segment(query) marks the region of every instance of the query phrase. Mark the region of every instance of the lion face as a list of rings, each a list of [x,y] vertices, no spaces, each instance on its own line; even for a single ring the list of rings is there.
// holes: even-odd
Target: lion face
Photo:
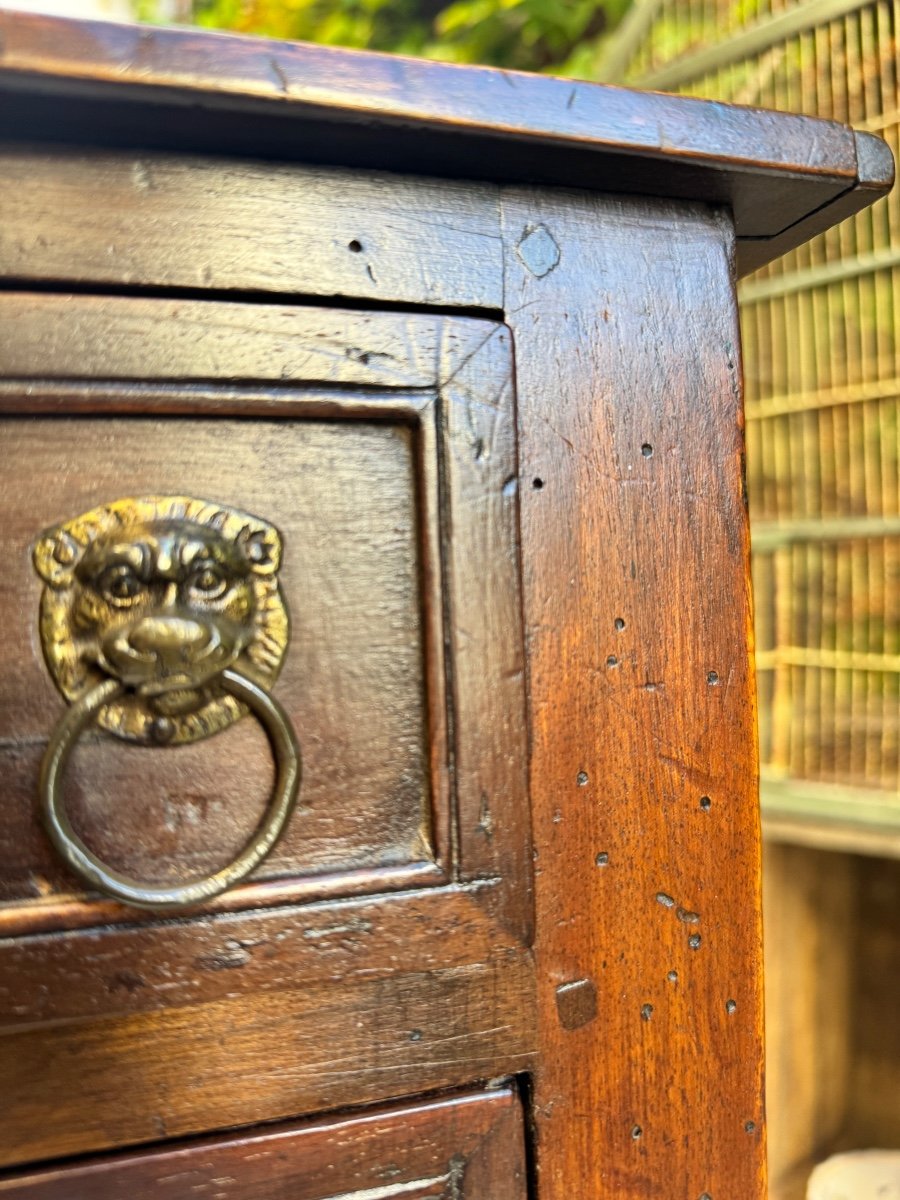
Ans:
[[[129,740],[147,743],[192,741],[221,729],[243,714],[241,706],[215,685],[222,671],[231,665],[267,688],[275,681],[286,647],[289,623],[277,580],[282,541],[274,527],[246,513],[186,497],[151,497],[116,501],[46,532],[35,547],[34,564],[46,584],[41,605],[41,637],[51,674],[66,698],[76,699],[104,678],[118,679],[127,691],[100,713],[99,724]]]

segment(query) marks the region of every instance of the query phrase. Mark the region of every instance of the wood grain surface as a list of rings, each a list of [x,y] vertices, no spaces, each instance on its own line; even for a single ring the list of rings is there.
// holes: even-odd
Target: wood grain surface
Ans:
[[[297,1126],[298,1118],[521,1075],[536,1200],[760,1200],[764,1196],[758,822],[739,350],[733,291],[734,263],[754,265],[884,192],[893,167],[880,142],[833,124],[567,82],[306,47],[1,14],[0,184],[11,202],[0,240],[0,401],[7,454],[0,483],[4,512],[2,743],[9,794],[1,849],[14,870],[0,928],[0,1074],[6,1091],[0,1162],[30,1172],[0,1184],[29,1200],[53,1196],[161,1192],[197,1152],[240,1193],[322,1200],[337,1194],[516,1200],[524,1194],[519,1099],[512,1090]],[[306,808],[272,872],[204,910],[162,921],[78,893],[54,873],[28,802],[37,760],[59,702],[42,671],[28,553],[40,526],[122,493],[181,488],[182,479],[271,519],[284,533],[297,649],[279,684],[307,748]],[[197,754],[165,782],[89,740],[72,776],[72,804],[107,852],[150,870],[161,849],[178,869],[223,852],[266,784],[265,746],[247,721],[214,766]],[[296,1124],[175,1147],[152,1143],[284,1119]],[[189,781],[208,800],[175,811],[157,798]],[[32,1164],[102,1151],[106,1157],[67,1168]],[[267,1138],[316,1149],[270,1159]],[[134,779],[131,812],[114,804]]]
[[[217,304],[18,295],[2,298],[6,323],[21,334],[4,346],[1,406],[20,415],[6,422],[6,440],[24,474],[11,480],[3,604],[26,624],[5,627],[7,655],[29,651],[0,693],[0,733],[14,804],[1,836],[7,854],[6,899],[31,898],[18,926],[46,925],[52,893],[71,890],[35,822],[31,795],[42,746],[61,704],[51,686],[27,612],[35,613],[40,583],[30,565],[30,545],[44,526],[121,493],[197,491],[212,496],[241,493],[246,510],[271,513],[291,548],[283,569],[296,646],[277,686],[301,736],[306,762],[302,812],[258,878],[295,879],[294,895],[321,895],[427,882],[430,862],[475,880],[514,865],[516,921],[528,923],[527,812],[524,806],[524,715],[516,540],[515,446],[508,335],[492,323]],[[143,756],[106,738],[80,748],[71,775],[73,817],[101,852],[130,871],[193,875],[232,853],[255,821],[273,774],[266,740],[247,720],[215,741],[172,754]],[[474,766],[456,779],[458,811],[449,809],[440,559],[451,577],[446,613],[451,628],[471,631],[454,641],[465,688],[456,699],[455,757]],[[34,353],[32,340],[43,340],[41,385],[12,382]],[[187,390],[150,381],[193,377],[228,385]],[[438,496],[438,440],[449,465],[443,499]],[[67,900],[65,921],[83,924],[90,912]],[[491,807],[514,814],[494,831]],[[462,858],[449,863],[451,825]],[[455,538],[442,549],[442,520],[452,526]],[[0,925],[12,932],[16,914],[7,906]],[[268,897],[271,903],[290,896],[284,885]],[[148,382],[117,386],[115,376]],[[498,681],[485,688],[487,663]],[[255,386],[269,377],[278,390]]]
[[[290,650],[275,690],[296,730],[305,763],[301,805],[284,838],[255,875],[261,878],[386,867],[438,858],[430,812],[447,809],[447,796],[433,796],[429,775],[428,702],[424,668],[426,645],[418,547],[421,529],[416,503],[413,430],[385,423],[128,418],[19,418],[0,422],[0,437],[14,464],[0,539],[0,557],[8,564],[0,585],[2,611],[21,614],[20,623],[5,622],[0,640],[6,662],[17,662],[0,684],[0,769],[7,788],[0,847],[4,867],[0,895],[5,901],[78,890],[35,821],[34,786],[47,736],[65,709],[42,660],[34,626],[42,583],[31,565],[30,550],[41,530],[122,495],[192,494],[234,504],[276,523],[287,547],[280,576],[291,619]],[[230,861],[252,834],[274,783],[274,766],[266,735],[257,722],[247,721],[195,746],[153,752],[100,735],[82,738],[67,777],[67,808],[80,835],[114,868],[139,879],[170,883],[208,873]]]
[[[455,722],[454,759],[461,879],[496,878],[516,882],[500,894],[509,900],[497,917],[517,932],[523,944],[531,946],[533,934],[532,870],[527,775],[525,688],[525,650],[522,633],[518,531],[519,488],[516,443],[514,379],[509,367],[510,337],[508,329],[498,328],[475,353],[457,365],[449,347],[444,349],[449,377],[442,384],[448,453],[443,461],[449,493],[456,498],[452,512],[453,530],[466,530],[478,542],[463,553],[457,547],[446,559],[446,586],[451,607],[450,654]],[[485,687],[485,670],[490,672],[491,684]]]
[[[0,941],[0,1073],[5,1087],[0,1165],[8,1166],[401,1096],[527,1071],[534,1061],[534,993],[532,958],[490,912],[495,884],[382,897]]]
[[[0,1165],[13,1165],[362,1104],[456,1086],[527,1070],[533,1062],[532,969],[528,956],[519,949],[455,966],[388,971],[382,979],[372,969],[347,982],[310,983],[299,974],[270,992],[231,989],[221,998],[172,1008],[29,1028],[0,1038],[0,1066],[6,1091]],[[406,896],[384,901],[377,920],[388,923]],[[423,936],[441,936],[443,931],[433,926]],[[95,939],[98,955],[103,956],[102,939]]]
[[[3,585],[4,653],[18,665],[4,677],[0,721],[13,803],[2,837],[10,892],[0,914],[0,1073],[8,1090],[0,1159],[10,1165],[456,1086],[526,1070],[534,1054],[528,811],[525,793],[524,692],[516,530],[515,434],[509,334],[495,323],[467,319],[201,302],[10,294],[0,297],[10,338],[3,344],[0,401],[12,475],[4,475],[8,571]],[[37,591],[29,554],[39,526],[125,492],[193,490],[229,496],[275,520],[285,537],[284,587],[294,618],[295,655],[276,685],[298,728],[307,768],[296,825],[257,881],[202,911],[166,921],[76,893],[54,866],[34,813],[35,771],[60,703],[47,679],[35,633]],[[251,821],[270,769],[262,736],[248,720],[224,735],[211,756],[152,755],[88,738],[71,774],[69,803],[88,840],[131,870],[191,872],[228,851],[236,828]],[[371,902],[351,896],[400,889]]]
[[[502,305],[502,263],[498,188],[491,186],[254,161],[153,153],[139,155],[72,146],[22,147],[7,143],[0,148],[0,187],[4,196],[0,246],[0,274],[32,280],[304,294],[308,296],[344,296],[393,302],[500,309]],[[252,250],[248,250],[247,230],[253,229]]]
[[[42,1170],[0,1180],[0,1195],[18,1200],[115,1200],[126,1195],[135,1200],[184,1200],[186,1195],[227,1200],[325,1200],[351,1194],[379,1200],[402,1196],[414,1200],[523,1200],[526,1195],[522,1108],[518,1095],[507,1086],[491,1092],[465,1094],[427,1103],[393,1107],[337,1119],[220,1138],[86,1162],[75,1167]]]
[[[741,373],[731,273],[731,230],[727,218],[705,208],[511,189],[504,198],[508,318],[516,336],[522,494],[522,549],[532,731],[531,784],[535,865],[539,1038],[534,1094],[541,1200],[564,1200],[576,1178],[584,1195],[630,1200],[652,1196],[762,1197],[764,1168],[757,782],[746,511],[742,491]]]
[[[0,13],[0,87],[6,94],[0,114],[0,137],[49,140],[270,157],[497,182],[528,181],[727,204],[735,215],[740,270],[751,270],[867,205],[892,186],[892,155],[880,138],[829,121],[731,106],[695,98],[635,92],[583,82],[252,38],[67,20],[35,14]]]

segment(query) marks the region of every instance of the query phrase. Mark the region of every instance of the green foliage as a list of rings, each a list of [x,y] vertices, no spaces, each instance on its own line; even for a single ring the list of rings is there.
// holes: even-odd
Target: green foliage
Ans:
[[[566,0],[455,0],[438,12],[433,23],[433,36],[424,49],[429,56],[465,63],[481,63],[526,70],[553,70],[568,73],[573,56],[587,45],[594,45],[612,27],[627,5],[620,0]]]
[[[397,0],[191,0],[190,19],[200,26],[327,44],[411,54],[462,63],[478,63],[516,69],[546,71],[590,77],[601,41],[619,21],[631,0]],[[142,19],[160,19],[160,0],[139,0]]]

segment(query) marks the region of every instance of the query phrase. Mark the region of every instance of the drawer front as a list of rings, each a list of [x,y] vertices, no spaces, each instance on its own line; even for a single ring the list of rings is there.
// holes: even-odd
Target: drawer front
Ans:
[[[511,1074],[529,1065],[534,1044],[522,650],[516,541],[516,469],[510,341],[503,325],[466,319],[201,302],[11,295],[0,298],[7,336],[0,365],[0,431],[6,458],[0,529],[0,649],[7,667],[0,682],[0,762],[6,797],[0,824],[0,1071],[6,1090],[0,1162],[14,1164],[369,1103]],[[166,710],[129,673],[154,654],[177,683],[187,645],[157,646],[156,638],[199,628],[224,646],[241,616],[231,602],[195,599],[193,554],[213,554],[223,541],[257,591],[248,636],[229,671],[261,682],[268,700],[218,726],[218,682],[181,685]],[[295,734],[302,771],[298,800],[276,845],[245,877],[204,903],[149,912],[104,894],[66,848],[83,846],[110,876],[169,891],[228,872],[253,840],[289,753],[272,738],[272,705]],[[120,671],[124,689],[72,734],[71,713]],[[64,744],[69,754],[50,786],[46,765]],[[166,727],[159,738],[143,715],[145,704]]]
[[[225,1200],[384,1200],[523,1200],[527,1196],[521,1108],[514,1090],[504,1088],[492,1093],[472,1094],[438,1102],[396,1107],[362,1115],[168,1148],[80,1163],[69,1167],[23,1174],[0,1181],[0,1195],[9,1200],[154,1200],[185,1200],[185,1196]]]
[[[271,620],[271,598],[258,599],[238,669],[280,656],[280,674],[264,680],[296,733],[304,768],[299,806],[276,849],[254,874],[256,892],[228,896],[218,907],[347,894],[497,872],[499,846],[517,841],[516,861],[528,861],[521,834],[523,697],[515,540],[515,463],[509,342],[504,328],[487,322],[214,304],[45,297],[8,297],[3,318],[10,329],[0,365],[0,406],[7,463],[0,537],[2,644],[7,670],[0,685],[0,753],[9,795],[1,826],[3,933],[65,927],[122,919],[64,868],[35,818],[36,781],[48,739],[70,700],[115,670],[95,663],[121,611],[85,612],[84,598],[95,604],[98,544],[139,540],[139,517],[122,518],[121,500],[153,496],[155,528],[185,514],[183,524],[229,543],[257,525],[267,527],[277,548],[261,545],[264,584],[275,578],[291,632]],[[204,875],[229,862],[253,830],[273,786],[272,755],[259,721],[238,720],[205,740],[183,737],[181,727],[203,711],[175,719],[170,748],[148,747],[153,738],[103,737],[88,723],[67,769],[65,809],[79,837],[118,872],[158,884]],[[490,815],[498,781],[514,828]],[[461,826],[466,863],[451,862],[450,830]],[[64,643],[77,665],[56,663],[51,642]],[[217,530],[218,511],[238,513],[230,528]],[[485,728],[485,717],[500,722],[500,740]],[[448,744],[448,715],[454,723],[456,746]],[[451,758],[460,782],[451,796]]]

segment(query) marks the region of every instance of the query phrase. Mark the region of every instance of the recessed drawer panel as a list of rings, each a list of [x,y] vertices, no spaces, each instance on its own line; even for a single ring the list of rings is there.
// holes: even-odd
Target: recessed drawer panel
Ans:
[[[13,933],[123,919],[96,891],[119,894],[79,868],[73,839],[113,874],[158,891],[226,871],[256,835],[281,766],[264,712],[249,720],[215,672],[203,686],[178,682],[191,647],[156,645],[176,627],[212,644],[232,636],[189,621],[183,595],[197,571],[164,555],[197,554],[183,539],[216,539],[237,556],[254,589],[241,652],[223,665],[263,683],[299,742],[300,796],[277,845],[213,906],[233,908],[448,882],[453,876],[453,827],[465,877],[495,872],[506,851],[491,810],[498,776],[524,778],[517,750],[492,735],[497,727],[520,739],[523,703],[514,532],[516,486],[508,338],[492,323],[240,305],[17,296],[4,317],[10,332],[0,364],[0,429],[5,453],[4,510],[0,538],[0,645],[7,668],[0,683],[0,765],[7,795],[0,827],[0,929]],[[123,691],[64,736],[64,718],[100,685],[120,681]],[[50,745],[61,762],[54,786],[39,782]],[[164,663],[166,679],[140,677],[142,658]],[[45,830],[52,805],[57,823],[72,823],[61,837]],[[209,611],[219,600],[208,591],[201,598]],[[238,619],[223,599],[225,625]]]
[[[345,1118],[194,1143],[180,1147],[119,1155],[11,1177],[0,1182],[0,1195],[11,1200],[145,1200],[186,1200],[186,1196],[219,1200],[392,1200],[522,1200],[526,1193],[522,1118],[519,1100],[514,1091],[506,1088],[493,1092],[454,1097],[438,1103],[413,1104]]]
[[[48,736],[65,707],[42,657],[37,628],[43,586],[31,559],[41,531],[122,496],[194,496],[235,507],[273,523],[282,539],[280,587],[290,618],[289,641],[274,691],[294,727],[302,756],[301,800],[279,845],[256,872],[257,879],[351,871],[437,860],[439,850],[432,818],[434,803],[429,770],[428,636],[422,568],[427,539],[416,479],[418,451],[414,429],[397,421],[304,420],[300,410],[292,419],[14,418],[0,422],[9,482],[0,537],[0,609],[4,614],[5,660],[15,666],[0,680],[0,769],[6,792],[0,832],[1,899],[15,901],[78,888],[34,819],[36,781]],[[254,831],[273,785],[273,757],[259,721],[243,719],[213,736],[188,744],[154,749],[89,729],[80,737],[65,779],[66,808],[78,833],[112,868],[149,882],[163,883],[208,874],[232,859]],[[121,610],[83,613],[98,584],[75,577],[71,588],[88,594],[80,609],[77,597],[62,616],[90,671],[91,634],[121,617]],[[272,636],[265,606],[260,604],[252,635],[263,643]],[[247,662],[252,643],[237,660]],[[138,536],[123,529],[121,541]]]

